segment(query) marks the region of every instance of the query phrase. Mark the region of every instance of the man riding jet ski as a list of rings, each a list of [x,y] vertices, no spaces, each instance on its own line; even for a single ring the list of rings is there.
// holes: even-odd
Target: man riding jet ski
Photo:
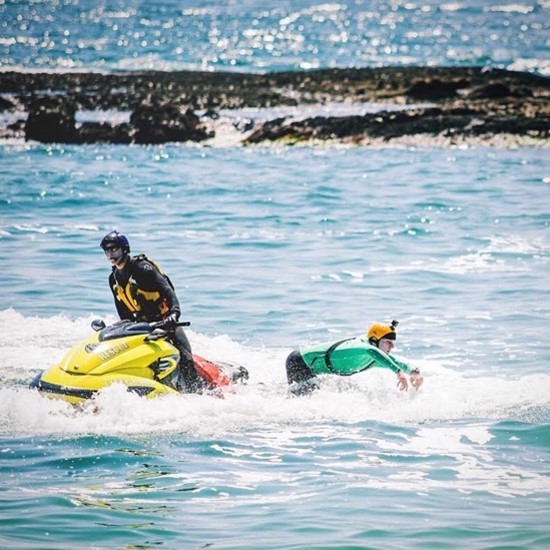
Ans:
[[[182,326],[189,326],[188,322],[179,323],[180,306],[171,281],[161,270],[158,265],[144,255],[130,256],[130,245],[125,235],[113,230],[103,238],[100,245],[112,265],[109,283],[121,321],[107,327],[102,320],[91,323],[95,334],[74,346],[59,363],[36,376],[30,386],[52,397],[60,398],[77,405],[113,383],[122,383],[131,391],[147,397],[215,389],[248,379],[248,372],[244,367],[225,363],[214,363],[192,353],[190,344]]]
[[[171,326],[175,329],[170,332],[169,340],[178,350],[180,354],[177,384],[179,390],[185,392],[201,392],[205,387],[203,379],[199,376],[195,367],[190,344],[182,327],[177,325],[181,312],[179,302],[172,283],[156,264],[143,254],[130,257],[130,245],[126,236],[116,231],[112,231],[103,238],[100,245],[113,267],[109,278],[109,285],[112,291],[117,311],[121,320],[153,322],[164,321],[166,326]]]

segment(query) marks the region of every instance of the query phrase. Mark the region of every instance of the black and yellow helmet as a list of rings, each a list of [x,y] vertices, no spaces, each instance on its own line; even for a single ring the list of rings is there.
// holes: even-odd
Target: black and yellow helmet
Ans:
[[[367,335],[370,344],[377,346],[380,340],[384,338],[392,340],[396,340],[396,330],[395,330],[399,323],[395,320],[393,320],[390,325],[385,325],[378,323],[373,324],[369,329]]]

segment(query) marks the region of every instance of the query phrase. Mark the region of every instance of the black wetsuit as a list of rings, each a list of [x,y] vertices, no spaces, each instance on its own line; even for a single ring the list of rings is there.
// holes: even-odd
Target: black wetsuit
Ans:
[[[158,266],[144,256],[129,257],[121,270],[114,266],[109,278],[109,285],[113,294],[118,314],[122,320],[156,322],[164,319],[171,315],[175,315],[179,318],[181,310],[176,294],[168,277],[161,272]],[[178,390],[191,392],[201,390],[205,384],[202,379],[197,373],[192,356],[191,347],[185,332],[181,327],[177,327],[171,340],[180,353]]]

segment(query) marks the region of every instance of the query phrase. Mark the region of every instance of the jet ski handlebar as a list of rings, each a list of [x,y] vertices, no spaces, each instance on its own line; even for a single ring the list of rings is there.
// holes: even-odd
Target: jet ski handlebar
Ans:
[[[123,335],[141,334],[154,333],[157,337],[172,332],[178,327],[186,327],[192,324],[188,321],[176,322],[164,320],[149,323],[145,322],[120,321],[108,327],[104,321],[100,319],[92,320],[91,327],[96,332],[103,332],[108,331],[108,334],[103,334],[103,338],[109,339]]]
[[[191,321],[184,321],[173,323],[169,322],[165,320],[150,323],[151,328],[157,328],[178,327],[187,327],[191,325]]]
[[[149,324],[151,331],[145,338],[146,341],[154,341],[166,337],[170,333],[176,329],[177,327],[190,326],[191,323],[188,321],[173,323],[164,320],[156,322],[150,323]]]

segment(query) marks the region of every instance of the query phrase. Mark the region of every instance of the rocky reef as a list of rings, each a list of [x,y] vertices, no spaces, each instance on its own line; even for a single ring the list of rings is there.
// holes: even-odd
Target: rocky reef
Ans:
[[[94,143],[155,144],[174,142],[209,142],[216,134],[215,121],[221,109],[266,108],[332,104],[365,105],[375,103],[387,106],[374,113],[342,116],[315,116],[299,119],[283,117],[251,123],[241,130],[240,144],[341,142],[366,145],[425,136],[444,139],[449,143],[502,136],[514,136],[548,146],[550,122],[550,79],[539,75],[478,67],[386,67],[357,69],[334,69],[259,74],[192,72],[58,73],[0,72],[0,110],[8,122],[0,129],[0,138],[16,137],[48,143],[90,144]],[[120,122],[78,121],[78,112],[103,112],[127,113],[127,120]]]

